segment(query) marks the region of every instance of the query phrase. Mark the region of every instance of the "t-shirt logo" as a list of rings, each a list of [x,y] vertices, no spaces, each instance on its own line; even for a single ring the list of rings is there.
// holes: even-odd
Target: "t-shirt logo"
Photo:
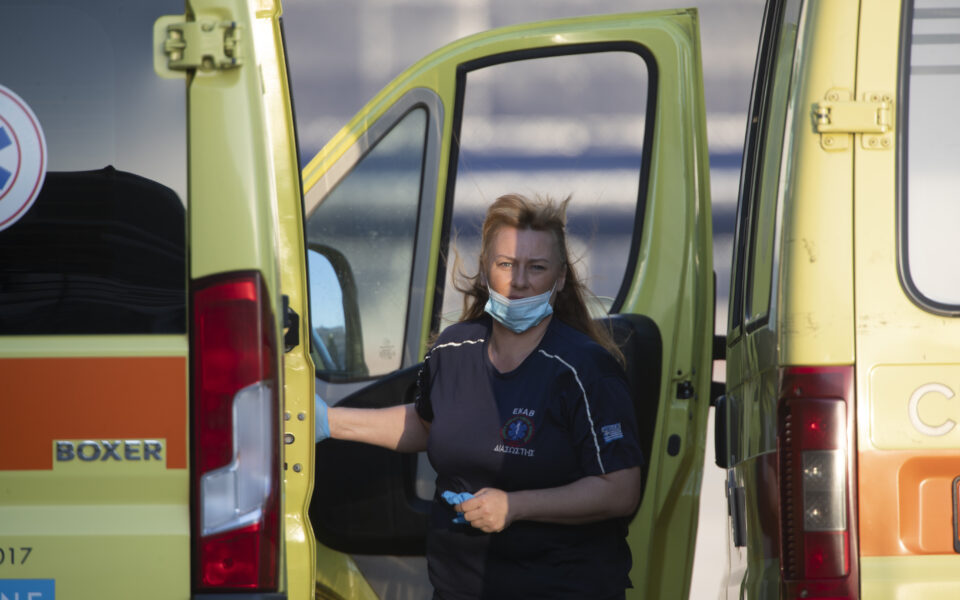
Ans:
[[[527,416],[521,415],[516,415],[507,421],[501,429],[501,437],[507,445],[514,446],[522,446],[527,444],[533,435],[534,427],[533,423]]]

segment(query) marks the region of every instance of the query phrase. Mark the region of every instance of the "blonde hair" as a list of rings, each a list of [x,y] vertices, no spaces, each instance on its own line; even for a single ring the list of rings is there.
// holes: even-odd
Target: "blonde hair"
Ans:
[[[570,200],[569,196],[559,203],[548,197],[539,197],[533,200],[519,194],[507,194],[496,199],[487,210],[481,231],[481,244],[477,274],[472,276],[465,275],[460,268],[459,255],[455,263],[454,287],[464,294],[461,321],[472,320],[482,317],[489,295],[484,273],[490,257],[489,252],[495,233],[501,228],[506,226],[522,230],[527,229],[551,233],[565,270],[565,285],[558,292],[553,306],[554,316],[567,325],[587,335],[611,353],[622,365],[625,361],[622,353],[613,339],[611,332],[591,317],[585,299],[594,296],[580,279],[574,268],[566,242],[566,209]]]

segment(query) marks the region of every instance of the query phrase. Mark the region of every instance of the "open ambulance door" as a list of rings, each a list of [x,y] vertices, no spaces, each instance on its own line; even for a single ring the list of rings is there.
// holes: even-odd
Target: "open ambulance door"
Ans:
[[[643,501],[631,524],[629,538],[634,557],[632,598],[686,598],[692,568],[710,386],[713,298],[708,170],[697,15],[693,9],[581,18],[505,28],[466,38],[435,52],[398,77],[363,109],[304,169],[305,232],[310,294],[309,333],[318,394],[330,405],[379,407],[412,402],[416,371],[432,336],[458,318],[463,301],[455,285],[457,272],[475,274],[480,225],[487,205],[503,193],[570,197],[568,235],[580,273],[597,296],[596,316],[609,320],[625,352],[647,461]],[[430,596],[423,557],[427,510],[434,493],[432,472],[424,456],[404,455],[332,439],[317,446],[310,520],[319,542],[318,587],[356,598],[356,588],[341,588],[342,573],[322,559],[350,554],[374,592],[385,598]]]
[[[161,77],[185,81],[188,111],[188,320],[190,365],[190,549],[193,598],[211,597],[243,590],[260,599],[311,597],[316,551],[305,525],[312,481],[313,433],[308,417],[312,408],[312,370],[304,328],[296,316],[306,314],[305,262],[301,224],[301,194],[292,111],[280,25],[281,8],[278,0],[188,0],[185,14],[160,17],[154,24],[154,68]]]

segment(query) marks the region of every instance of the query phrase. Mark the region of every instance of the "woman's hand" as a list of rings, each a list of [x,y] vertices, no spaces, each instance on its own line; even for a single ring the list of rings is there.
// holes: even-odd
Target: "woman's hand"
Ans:
[[[475,496],[454,508],[460,512],[464,512],[464,517],[471,526],[488,533],[500,532],[510,525],[514,521],[514,516],[510,510],[510,503],[508,493],[498,489],[490,488],[482,488],[473,495]]]
[[[464,517],[471,526],[489,533],[502,531],[516,520],[523,520],[567,524],[581,524],[630,515],[637,508],[641,495],[641,472],[639,467],[632,467],[597,476],[587,476],[566,485],[553,488],[513,491],[509,493],[493,488],[483,488],[476,493],[473,498],[458,505],[457,510],[464,513]]]

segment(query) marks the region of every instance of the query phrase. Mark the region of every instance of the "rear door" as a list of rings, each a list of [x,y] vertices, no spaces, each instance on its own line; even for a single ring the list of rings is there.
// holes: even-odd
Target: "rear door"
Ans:
[[[958,483],[960,475],[960,359],[956,347],[960,329],[960,284],[956,246],[956,226],[960,217],[956,203],[958,147],[954,142],[960,131],[954,119],[943,119],[950,96],[960,89],[960,2],[863,3],[861,8],[856,97],[874,110],[886,110],[890,130],[855,137],[857,371],[861,585],[863,598],[952,598],[960,594],[960,538],[958,534]]]
[[[187,598],[208,593],[246,591],[259,598],[283,598],[290,579],[292,597],[311,598],[315,555],[312,537],[304,533],[313,446],[307,411],[312,407],[312,369],[296,314],[306,314],[299,178],[277,3],[234,0],[199,0],[181,1],[118,6],[111,2],[5,4],[0,39],[4,62],[0,76],[0,380],[0,598]]]
[[[433,334],[457,319],[462,301],[455,285],[457,271],[475,272],[479,228],[486,206],[502,193],[571,197],[568,229],[581,273],[598,297],[594,307],[597,318],[611,318],[626,347],[644,446],[649,458],[643,501],[630,529],[635,597],[686,597],[692,563],[710,379],[710,348],[713,326],[709,188],[696,11],[667,12],[585,18],[506,28],[461,40],[425,58],[391,83],[307,165],[303,172],[310,287],[310,332],[319,395],[331,405],[384,406],[412,401],[414,374]],[[406,456],[330,440],[318,445],[311,522],[322,546],[351,554],[375,592],[385,598],[429,596],[423,559],[425,516],[433,491],[433,475],[424,457]],[[317,579],[333,586],[332,568],[320,562]]]
[[[193,592],[198,596],[247,593],[256,598],[307,598],[313,595],[315,547],[305,528],[313,454],[312,424],[307,417],[312,405],[312,364],[306,350],[304,328],[298,316],[306,313],[301,201],[295,137],[281,31],[279,1],[190,0],[186,14],[158,18],[154,29],[155,69],[171,86],[186,90],[189,129],[188,234],[190,252],[188,270],[191,388],[191,563]]]
[[[67,4],[55,2],[4,3],[0,32],[0,227],[0,498],[0,598],[187,598],[190,592],[185,213],[187,182],[187,122],[183,88],[153,75],[151,37],[154,20],[163,13],[183,12],[183,1],[129,4],[95,1]]]

